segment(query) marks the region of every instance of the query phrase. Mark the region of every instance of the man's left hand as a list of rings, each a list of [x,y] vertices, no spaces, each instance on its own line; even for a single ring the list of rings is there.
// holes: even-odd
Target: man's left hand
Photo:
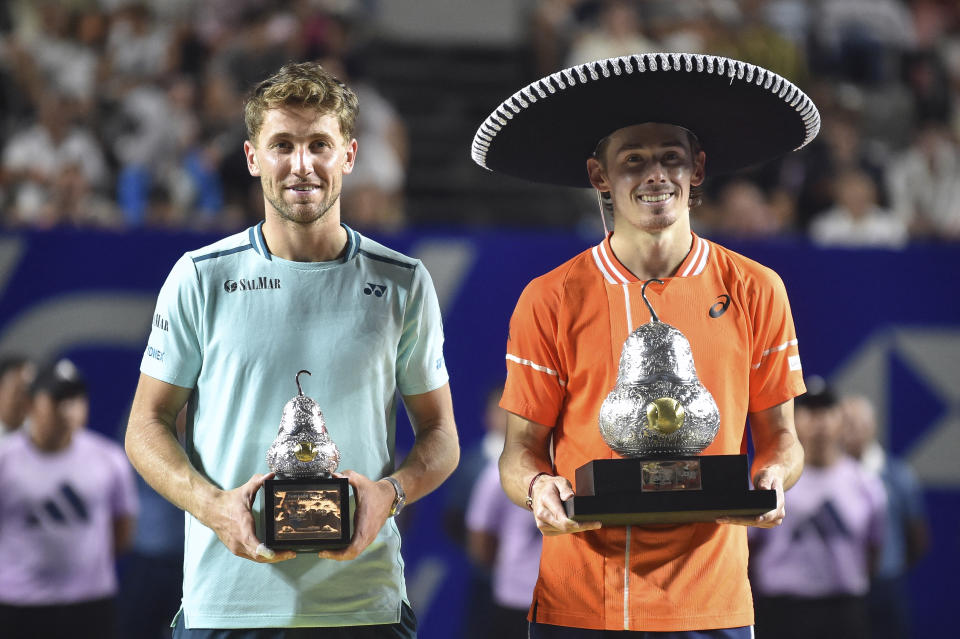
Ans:
[[[355,471],[347,470],[342,473],[335,473],[336,476],[346,477],[353,488],[356,502],[356,516],[354,520],[355,527],[351,543],[343,549],[322,551],[317,555],[321,558],[342,561],[355,559],[373,542],[387,519],[396,497],[396,491],[391,483],[384,480],[375,482]]]
[[[769,468],[758,472],[754,479],[754,485],[759,490],[776,489],[777,501],[776,508],[756,517],[727,517],[716,519],[717,523],[733,524],[766,528],[772,528],[780,525],[785,515],[785,506],[782,474],[777,470]]]

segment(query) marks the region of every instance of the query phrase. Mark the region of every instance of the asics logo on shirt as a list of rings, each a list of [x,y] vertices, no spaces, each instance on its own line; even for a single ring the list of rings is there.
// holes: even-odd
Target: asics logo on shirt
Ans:
[[[709,316],[712,318],[718,318],[725,313],[731,302],[730,296],[726,294],[722,294],[717,297],[717,302],[710,307],[709,312]]]
[[[252,291],[272,289],[277,289],[281,288],[281,283],[279,278],[270,278],[263,276],[250,279],[241,278],[237,280],[226,280],[223,285],[225,291],[229,293],[240,291]]]
[[[367,282],[362,292],[366,295],[373,295],[379,298],[383,296],[386,290],[386,286],[381,284],[371,283]]]

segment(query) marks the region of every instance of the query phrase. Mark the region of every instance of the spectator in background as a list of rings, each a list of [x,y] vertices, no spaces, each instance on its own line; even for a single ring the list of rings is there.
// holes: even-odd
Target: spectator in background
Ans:
[[[877,184],[884,184],[884,164],[878,159],[881,155],[862,134],[860,130],[862,109],[855,103],[842,106],[826,106],[821,133],[802,155],[785,159],[783,172],[787,179],[786,187],[796,194],[796,227],[803,232],[808,231],[812,219],[835,203],[835,180],[838,175],[847,171],[863,171],[872,177]]]
[[[789,513],[780,527],[766,530],[750,529],[750,568],[756,608],[756,632],[758,639],[808,639],[814,637],[842,637],[846,639],[867,639],[869,635],[866,601],[870,577],[883,541],[885,499],[882,483],[846,455],[842,447],[843,414],[835,395],[820,377],[807,378],[807,393],[797,398],[795,416],[797,432],[805,453],[805,471],[791,491]]]
[[[738,16],[730,24],[715,30],[715,34],[724,34],[721,38],[711,44],[710,53],[727,56],[761,66],[777,73],[803,87],[808,75],[805,52],[799,44],[785,37],[767,22],[764,12],[766,5],[765,0],[740,0]]]
[[[32,397],[28,425],[0,443],[0,554],[4,558],[0,578],[0,627],[8,636],[41,639],[108,639],[115,636],[115,599],[117,592],[114,558],[128,548],[133,534],[137,503],[132,469],[119,445],[85,428],[89,405],[85,382],[71,362],[63,359],[39,373],[31,386]]]
[[[7,224],[18,226],[49,227],[62,223],[60,212],[50,205],[55,201],[56,184],[63,173],[73,167],[79,171],[77,178],[85,181],[89,188],[98,189],[105,186],[109,177],[106,160],[99,142],[93,131],[74,123],[71,102],[56,93],[47,93],[42,97],[36,122],[22,128],[9,139],[3,150],[4,181],[10,188],[10,203],[6,215]]]
[[[135,1],[123,5],[115,12],[111,21],[106,46],[106,75],[111,92],[119,96],[127,88],[157,83],[170,68],[174,42],[174,34],[168,25],[156,19],[153,11],[147,2]]]
[[[506,412],[498,406],[502,392],[501,388],[490,394],[485,414],[487,431],[491,437],[496,436],[500,442],[495,456],[490,459],[477,479],[467,507],[468,549],[471,559],[483,569],[490,572],[492,580],[492,607],[486,636],[504,639],[528,637],[527,614],[538,575],[542,536],[529,512],[513,503],[505,494],[500,483],[498,461],[506,431]]]
[[[406,126],[396,110],[372,84],[348,73],[345,64],[335,59],[323,59],[321,64],[353,87],[363,105],[357,119],[355,135],[363,151],[358,156],[350,179],[343,187],[344,221],[361,232],[394,231],[405,225],[404,189],[409,152]]]
[[[36,372],[33,363],[27,358],[20,355],[8,355],[0,359],[0,441],[21,427],[26,417],[30,402],[30,396],[29,389]]]
[[[853,170],[841,173],[835,178],[834,187],[835,205],[814,220],[810,229],[810,237],[815,243],[826,246],[902,248],[908,239],[906,226],[893,213],[878,206],[876,185],[866,172]]]
[[[910,617],[910,593],[907,582],[908,572],[926,552],[929,545],[929,532],[920,483],[909,465],[887,454],[876,438],[877,424],[873,404],[864,396],[849,396],[841,402],[844,415],[843,442],[846,452],[861,463],[862,467],[882,480],[887,496],[887,513],[884,540],[876,571],[871,581],[868,599],[868,606],[872,639],[907,639],[912,636]]]
[[[887,82],[895,77],[899,55],[913,46],[915,40],[912,21],[906,3],[896,0],[821,0],[816,6],[811,42],[814,46],[812,53],[817,71],[831,76],[866,84]]]
[[[617,56],[654,52],[659,49],[657,44],[643,34],[637,5],[629,0],[603,0],[594,25],[580,33],[575,39],[567,58],[565,67]]]
[[[47,0],[36,5],[36,29],[20,29],[10,43],[10,52],[13,64],[12,70],[17,76],[20,86],[34,103],[38,103],[44,93],[52,91],[65,96],[84,106],[83,111],[93,107],[99,71],[101,53],[96,43],[94,24],[84,14],[61,3]]]
[[[537,75],[544,75],[554,72],[561,67],[569,49],[570,44],[580,27],[583,16],[581,10],[585,6],[594,6],[593,2],[586,0],[537,0],[530,13],[530,33],[533,61],[533,72]]]
[[[721,188],[718,198],[711,231],[730,237],[769,237],[777,234],[789,226],[791,211],[782,207],[775,209],[771,204],[770,199],[758,185],[751,181],[743,179],[734,179]]]
[[[960,148],[945,125],[934,122],[926,122],[917,132],[911,146],[893,159],[888,176],[892,207],[898,219],[909,228],[913,236],[920,237],[960,240]]]
[[[503,448],[504,434],[503,414],[498,405],[503,389],[503,384],[499,383],[489,390],[486,397],[484,414],[482,419],[483,437],[477,442],[463,451],[459,465],[446,484],[443,519],[445,532],[464,553],[470,556],[469,539],[466,517],[471,495],[480,476],[490,463],[495,464]],[[492,600],[492,587],[489,569],[471,561],[467,587],[467,604],[459,635],[463,639],[489,639],[490,631]]]

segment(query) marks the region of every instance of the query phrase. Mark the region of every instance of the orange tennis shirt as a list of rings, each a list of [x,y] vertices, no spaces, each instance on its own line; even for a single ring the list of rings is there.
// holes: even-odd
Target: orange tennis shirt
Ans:
[[[746,527],[700,523],[650,526],[613,526],[582,533],[545,537],[530,618],[540,623],[594,629],[660,631],[702,630],[753,625],[753,608],[747,570]],[[631,331],[651,318],[641,296],[642,283],[621,264],[611,250],[608,238],[526,286],[511,318],[507,349],[507,379],[501,406],[510,412],[553,429],[555,473],[574,481],[576,468],[592,460],[617,457],[599,435],[598,416],[601,404],[615,384],[622,345]],[[720,409],[719,433],[703,454],[740,454],[746,452],[746,414],[775,406],[804,392],[794,324],[783,282],[772,270],[693,234],[691,250],[674,276],[648,286],[646,294],[660,319],[682,331],[690,341],[699,380],[710,390]]]

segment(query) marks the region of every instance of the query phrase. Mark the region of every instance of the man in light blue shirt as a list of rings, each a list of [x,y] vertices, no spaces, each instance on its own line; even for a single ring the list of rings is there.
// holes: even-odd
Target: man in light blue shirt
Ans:
[[[406,598],[398,529],[390,515],[436,488],[456,467],[459,451],[447,375],[442,354],[442,323],[432,281],[421,263],[359,235],[340,222],[341,181],[352,171],[358,147],[352,135],[358,104],[353,92],[317,64],[290,64],[257,86],[244,108],[249,137],[244,146],[249,172],[261,179],[266,213],[263,223],[184,256],[176,263],[160,293],[126,437],[126,449],[136,468],[158,492],[187,512],[184,569],[184,598],[174,637],[252,639],[307,637],[415,637],[416,622]],[[276,435],[284,404],[296,394],[295,374],[305,368],[313,374],[301,379],[304,393],[319,402],[330,435],[341,451],[341,467],[356,497],[355,531],[351,544],[342,550],[306,554],[265,549],[255,528],[263,505],[259,490],[268,477],[265,454]],[[399,391],[417,437],[409,456],[395,469],[395,421]],[[186,405],[185,448],[176,441],[175,419]]]

